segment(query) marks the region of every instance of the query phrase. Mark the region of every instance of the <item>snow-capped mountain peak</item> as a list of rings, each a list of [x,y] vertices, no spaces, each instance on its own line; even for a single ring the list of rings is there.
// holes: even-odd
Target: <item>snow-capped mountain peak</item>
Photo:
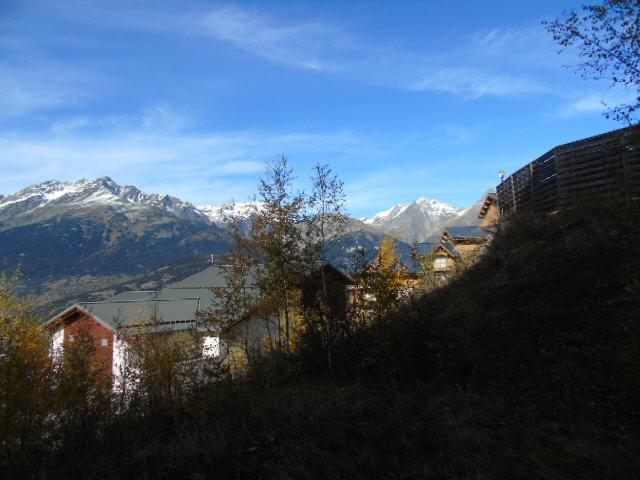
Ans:
[[[0,229],[40,222],[63,215],[84,216],[123,214],[130,220],[169,217],[223,227],[227,226],[232,218],[250,222],[252,217],[262,206],[260,202],[242,202],[225,205],[203,205],[197,206],[168,195],[146,193],[133,186],[121,186],[107,176],[93,180],[81,179],[69,182],[63,182],[52,180],[28,187],[12,195],[0,198]],[[353,229],[364,229],[393,236],[405,242],[424,241],[440,233],[445,226],[462,223],[470,225],[477,221],[478,204],[469,209],[459,208],[435,199],[423,197],[409,203],[399,203],[371,217],[353,221]]]
[[[46,210],[53,214],[56,210],[81,209],[92,207],[107,207],[128,212],[152,208],[159,209],[170,215],[187,219],[200,219],[206,222],[206,216],[189,203],[168,195],[154,194],[149,194],[142,192],[134,186],[121,186],[107,176],[93,180],[81,179],[72,182],[48,181],[26,188],[14,194],[0,199],[0,220],[14,218],[25,215],[37,215],[39,211]]]
[[[440,232],[446,224],[454,220],[465,213],[467,209],[459,208],[435,199],[423,197],[406,204],[398,204],[369,218],[361,219],[364,223],[381,230],[385,233],[407,242],[424,241],[431,236]]]
[[[370,218],[363,218],[362,221],[367,224],[374,225],[379,224],[394,218],[400,214],[407,205],[403,204],[396,204],[390,208],[376,214]]]
[[[198,205],[196,208],[203,214],[213,223],[227,223],[230,219],[235,218],[245,219],[250,217],[258,211],[259,211],[262,205],[261,202],[240,202],[236,203],[233,203],[221,205]]]
[[[459,215],[465,211],[466,209],[456,207],[438,200],[421,197],[420,198],[407,204],[397,204],[390,208],[376,214],[372,217],[363,219],[364,223],[375,225],[383,224],[392,220],[402,215],[410,209],[416,209],[432,219],[439,217],[445,217]]]

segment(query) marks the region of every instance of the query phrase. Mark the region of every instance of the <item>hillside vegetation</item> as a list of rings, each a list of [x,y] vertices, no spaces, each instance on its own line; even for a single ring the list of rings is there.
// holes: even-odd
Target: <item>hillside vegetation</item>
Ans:
[[[39,452],[38,462],[10,467],[19,474],[50,478],[395,478],[498,479],[639,478],[640,467],[640,204],[628,205],[592,205],[538,219],[520,218],[503,227],[481,260],[447,286],[418,299],[340,345],[332,372],[305,356],[305,349],[292,358],[293,367],[277,370],[269,358],[245,380],[231,379],[190,391],[178,401],[159,402],[144,409],[131,408],[122,416],[96,410],[55,434]]]

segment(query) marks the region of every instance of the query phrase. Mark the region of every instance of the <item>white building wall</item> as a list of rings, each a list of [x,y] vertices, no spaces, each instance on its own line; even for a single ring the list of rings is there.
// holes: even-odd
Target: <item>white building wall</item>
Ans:
[[[112,343],[113,341],[113,360],[112,369],[114,384],[114,386],[122,386],[125,378],[126,370],[126,360],[128,344],[114,333]]]
[[[202,340],[202,357],[207,358],[218,357],[220,354],[220,338],[217,336],[205,336]]]
[[[64,345],[64,326],[53,333],[51,337],[51,342],[49,355],[52,360],[57,361],[62,360]]]

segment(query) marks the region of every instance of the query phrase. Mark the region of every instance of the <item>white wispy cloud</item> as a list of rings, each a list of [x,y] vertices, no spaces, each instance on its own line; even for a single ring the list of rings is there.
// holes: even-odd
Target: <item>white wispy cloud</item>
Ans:
[[[467,48],[468,54],[489,59],[497,59],[502,63],[520,65],[539,68],[558,68],[564,63],[572,61],[574,58],[571,52],[567,52],[560,58],[558,54],[558,46],[553,40],[552,36],[546,31],[542,25],[530,25],[517,27],[500,27],[485,31],[478,31],[471,34]]]
[[[451,165],[452,161],[441,161],[419,169],[414,166],[400,165],[373,170],[365,173],[358,178],[346,183],[345,188],[350,208],[357,210],[377,211],[403,201],[410,201],[427,194],[431,195],[442,191],[435,186],[441,182],[442,173]],[[407,173],[409,167],[411,172],[408,177]]]
[[[272,14],[263,8],[252,8],[226,4],[176,4],[169,1],[162,4],[141,2],[123,3],[115,11],[109,4],[99,3],[88,14],[84,12],[83,19],[103,26],[107,24],[113,27],[141,31],[182,35],[206,41],[223,43],[260,58],[290,66],[317,71],[335,71],[341,69],[341,57],[362,51],[354,35],[333,22],[287,18]],[[67,7],[67,16],[80,15]]]
[[[0,117],[7,117],[19,116],[40,110],[72,105],[76,105],[89,96],[86,87],[86,76],[75,70],[63,65],[37,61],[12,60],[0,63]]]
[[[442,68],[429,73],[409,86],[409,88],[420,91],[427,90],[445,92],[461,96],[467,99],[476,99],[486,96],[514,96],[522,94],[538,93],[546,91],[544,87],[534,80],[509,74],[494,73],[470,68]]]
[[[450,145],[465,144],[472,142],[477,136],[477,128],[460,124],[448,123],[443,123],[424,128],[409,131],[405,137],[400,139],[401,142],[405,142],[430,145],[434,144],[439,145],[446,144]]]
[[[415,60],[411,63],[418,65],[427,65],[424,72],[407,78],[414,79],[406,84],[408,88],[420,91],[427,90],[452,94],[468,99],[476,99],[487,96],[504,97],[512,97],[535,94],[546,94],[557,95],[565,89],[564,85],[558,82],[558,76],[564,78],[564,66],[576,62],[575,52],[567,51],[558,56],[558,47],[541,24],[515,27],[501,27],[473,32],[464,38],[447,53],[425,61]]]
[[[275,160],[282,152],[289,156],[298,175],[301,188],[305,188],[311,165],[316,162],[330,163],[337,173],[344,170],[350,209],[368,214],[408,195],[419,196],[443,191],[438,173],[449,164],[444,160],[432,166],[398,165],[389,169],[389,160],[418,148],[427,150],[434,144],[445,138],[454,143],[473,141],[473,131],[463,125],[446,124],[434,125],[400,140],[376,135],[342,131],[315,133],[300,131],[244,131],[193,132],[191,116],[162,104],[145,109],[136,115],[95,117],[87,115],[64,118],[52,123],[49,129],[40,133],[13,131],[0,131],[0,193],[8,194],[35,183],[50,179],[71,180],[82,177],[91,178],[107,175],[122,183],[135,185],[146,191],[171,194],[196,204],[223,203],[233,199],[243,202],[254,193],[258,178],[264,171],[266,162]],[[424,165],[432,164],[425,156]],[[408,180],[406,172],[410,169],[412,173]]]
[[[357,148],[358,138],[349,132],[332,132],[324,134],[297,132],[243,131],[195,133],[174,119],[185,117],[164,106],[152,108],[137,116],[96,118],[86,116],[74,117],[54,123],[48,131],[34,134],[6,131],[0,134],[0,193],[10,193],[33,183],[50,179],[70,180],[81,177],[94,178],[105,174],[156,192],[163,186],[171,187],[165,191],[197,203],[223,203],[231,198],[245,199],[253,190],[257,176],[264,171],[265,162],[273,160],[283,152],[296,156],[322,156]],[[151,126],[148,121],[149,111],[162,111]]]
[[[442,92],[473,99],[488,96],[508,97],[549,91],[543,82],[527,71],[514,71],[514,64],[529,66],[558,65],[555,49],[542,27],[501,28],[473,33],[454,44],[446,56],[439,52],[436,56],[426,48],[424,52],[403,48],[400,43],[391,45],[378,38],[366,37],[349,30],[338,22],[284,18],[264,9],[243,7],[235,5],[213,6],[192,5],[178,11],[167,6],[150,8],[143,3],[129,8],[133,12],[125,16],[102,8],[95,22],[110,22],[117,27],[182,35],[208,41],[221,42],[260,58],[292,67],[321,72],[337,74],[364,82],[408,90]]]
[[[253,9],[229,6],[221,8],[212,8],[199,18],[193,17],[194,26],[198,27],[190,32],[195,32],[227,42],[254,55],[278,62],[308,69],[321,71],[336,70],[339,66],[331,59],[339,50],[347,48],[350,44],[349,35],[334,26],[319,22],[284,22]]]
[[[561,107],[556,115],[562,118],[571,118],[582,115],[586,115],[601,114],[616,106],[624,104],[630,104],[637,100],[637,95],[630,90],[610,89],[602,93],[591,92],[570,101]]]

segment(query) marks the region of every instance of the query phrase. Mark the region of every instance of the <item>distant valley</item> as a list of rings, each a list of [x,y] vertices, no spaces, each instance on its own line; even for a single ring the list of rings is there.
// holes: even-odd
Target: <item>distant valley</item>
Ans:
[[[238,203],[230,207],[210,205],[196,206],[169,195],[147,194],[132,186],[120,186],[107,176],[94,180],[81,179],[74,182],[48,181],[0,198],[0,269],[10,271],[19,266],[22,272],[24,291],[38,298],[38,303],[70,301],[81,297],[98,300],[123,289],[134,288],[154,288],[203,268],[212,255],[217,259],[222,259],[232,244],[226,231],[229,213],[249,220],[254,204]],[[435,241],[446,225],[478,225],[479,203],[467,209],[459,208],[434,200],[421,198],[408,204],[399,204],[370,218],[350,219],[346,232],[342,237],[333,239],[332,254],[336,261],[347,258],[356,247],[361,247],[373,254],[382,238],[388,235],[397,238],[399,250],[404,257],[408,258],[411,242]]]

